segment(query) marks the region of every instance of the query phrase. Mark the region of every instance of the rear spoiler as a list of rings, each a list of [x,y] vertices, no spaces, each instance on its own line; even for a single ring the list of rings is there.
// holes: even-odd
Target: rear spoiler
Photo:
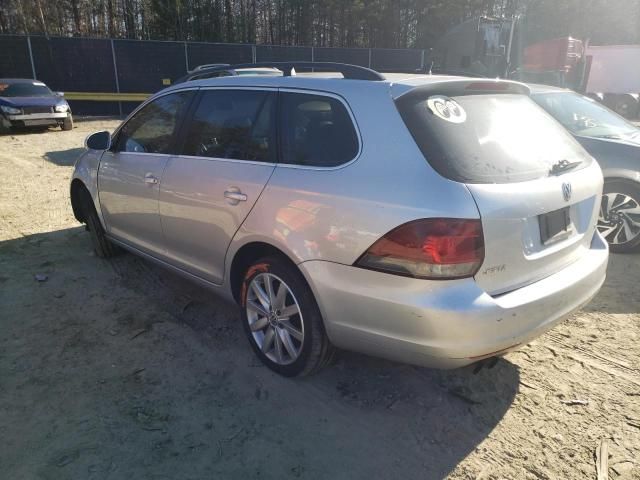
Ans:
[[[483,78],[479,79],[465,78],[467,79],[445,80],[421,85],[411,89],[399,96],[395,101],[412,101],[419,100],[430,94],[435,94],[449,96],[456,96],[486,94],[519,94],[529,96],[531,92],[530,88],[525,84],[509,80],[491,79]]]

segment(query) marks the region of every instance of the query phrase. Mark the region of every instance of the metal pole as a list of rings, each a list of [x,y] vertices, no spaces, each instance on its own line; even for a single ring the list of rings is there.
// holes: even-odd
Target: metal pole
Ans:
[[[35,65],[33,57],[31,41],[30,36],[27,36],[27,42],[30,60],[31,67],[32,71],[32,75],[33,79],[36,79],[36,74]]]
[[[189,73],[189,68],[188,53],[188,49],[187,44],[188,43],[184,42],[184,46],[185,62],[186,73]]]
[[[252,63],[257,63],[257,52],[256,45],[252,45]]]
[[[423,49],[421,53],[421,66],[420,68],[422,74],[425,70],[425,50]]]
[[[368,57],[368,67],[371,68],[372,64],[372,50],[373,49],[369,48]]]
[[[120,93],[120,89],[118,76],[118,72],[116,60],[116,56],[114,46],[114,40],[112,39],[110,40],[111,48],[113,65],[114,71],[114,75],[117,93]],[[119,114],[121,118],[123,114],[122,109],[122,102],[118,100]]]
[[[511,66],[512,44],[513,44],[514,32],[516,25],[520,17],[516,15],[512,18],[510,31],[509,38],[506,55],[506,65],[505,78],[508,78],[510,72]]]

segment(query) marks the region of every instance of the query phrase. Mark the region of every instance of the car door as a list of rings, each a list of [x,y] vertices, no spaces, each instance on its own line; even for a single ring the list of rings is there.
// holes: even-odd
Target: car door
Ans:
[[[180,154],[169,158],[160,187],[159,208],[169,261],[180,268],[216,284],[223,282],[225,254],[231,240],[262,192],[275,167],[276,150],[275,117],[277,91],[267,89],[233,89],[213,88],[200,91],[192,116],[182,130]]]
[[[101,208],[109,235],[148,253],[160,256],[164,253],[163,237],[158,210],[158,196],[161,177],[175,145],[176,135],[180,121],[187,109],[194,92],[182,91],[161,96],[146,105],[132,116],[121,128],[115,137],[112,149],[106,152],[101,159],[98,175],[99,196]]]

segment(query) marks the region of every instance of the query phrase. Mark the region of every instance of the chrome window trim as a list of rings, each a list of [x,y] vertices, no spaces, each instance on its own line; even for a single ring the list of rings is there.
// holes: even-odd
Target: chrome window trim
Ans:
[[[123,154],[141,156],[154,156],[156,157],[161,156],[170,157],[175,156],[177,155],[171,154],[162,153],[140,152],[134,152],[124,151],[112,152],[108,150],[106,151],[108,152],[115,155],[116,154]]]
[[[129,115],[113,133],[112,138],[116,136],[125,124],[139,111],[150,103],[162,97],[170,94],[188,91],[198,92],[205,90],[252,90],[303,94],[330,97],[340,102],[345,108],[350,118],[356,133],[358,144],[358,150],[354,158],[342,164],[330,167],[300,165],[283,163],[279,161],[273,162],[263,162],[251,160],[233,159],[229,159],[214,157],[207,157],[178,154],[167,154],[139,152],[111,152],[114,153],[124,153],[136,155],[159,155],[171,157],[178,157],[199,159],[211,161],[220,161],[232,163],[239,163],[274,166],[273,167],[306,170],[330,171],[343,169],[354,163],[361,157],[363,149],[363,143],[360,129],[352,110],[345,98],[335,93],[316,89],[249,86],[222,86],[186,87],[157,94],[144,102],[133,111]]]
[[[360,129],[355,117],[350,106],[344,97],[335,93],[331,92],[314,89],[294,88],[286,87],[282,87],[277,90],[286,93],[295,93],[319,96],[324,96],[332,98],[339,101],[345,108],[352,122],[356,135],[358,143],[358,150],[354,158],[342,164],[330,167],[303,165],[290,164],[279,162],[277,164],[277,168],[284,168],[305,170],[328,171],[339,170],[347,167],[356,162],[361,156],[363,149],[363,144]]]
[[[225,158],[213,157],[206,157],[190,155],[178,154],[173,154],[169,157],[176,158],[180,158],[193,159],[205,161],[211,161],[231,163],[237,163],[258,165],[273,166],[279,165],[277,163],[271,162],[264,162],[253,160],[229,159]]]

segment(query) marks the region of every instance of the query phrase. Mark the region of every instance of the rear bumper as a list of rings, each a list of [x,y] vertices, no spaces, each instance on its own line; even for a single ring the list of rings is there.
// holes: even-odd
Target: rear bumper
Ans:
[[[481,290],[473,279],[445,281],[425,281],[391,275],[324,261],[308,261],[300,265],[315,295],[323,315],[327,332],[332,342],[339,347],[407,363],[431,367],[450,368],[464,366],[486,357],[502,354],[534,339],[590,301],[600,289],[605,279],[608,256],[608,246],[596,232],[589,250],[578,260],[562,270],[538,282],[494,298]]]

